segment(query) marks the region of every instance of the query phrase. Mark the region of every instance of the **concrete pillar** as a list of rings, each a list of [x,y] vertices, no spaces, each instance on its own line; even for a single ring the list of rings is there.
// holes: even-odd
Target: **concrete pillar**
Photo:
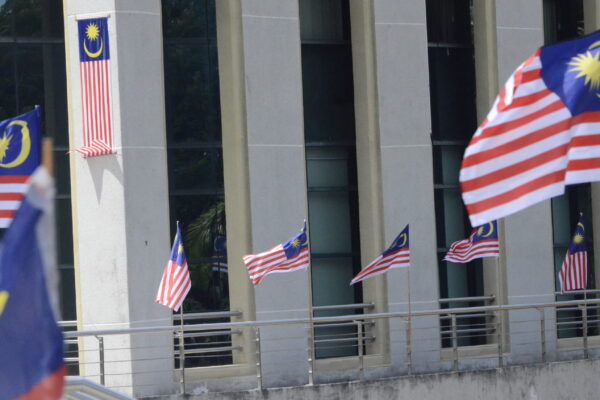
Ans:
[[[553,254],[551,200],[546,200],[504,219],[504,247],[506,264],[507,288],[507,304],[554,302]],[[543,45],[544,41],[542,0],[523,2],[517,0],[495,1],[499,88],[503,86],[510,74],[538,48]],[[539,322],[539,313],[533,310],[510,312],[509,324],[510,342],[510,361],[516,363],[539,360],[540,346],[531,345],[540,341]],[[553,343],[552,337],[548,337],[548,346],[550,351]],[[555,336],[550,331],[549,336]]]
[[[430,137],[431,127],[429,92],[426,13],[425,2],[389,0],[378,0],[373,2],[376,76],[380,155],[381,159],[382,203],[385,217],[383,225],[385,247],[393,240],[406,224],[410,224],[411,268],[407,269],[393,270],[387,274],[387,292],[390,312],[407,311],[410,294],[411,310],[438,309],[438,266],[436,248],[432,149]],[[412,320],[412,333],[413,371],[432,369],[438,364],[440,351],[439,320],[436,316]],[[405,323],[393,319],[390,323],[390,345],[391,361],[395,369],[404,370],[406,363]]]
[[[70,156],[78,326],[80,330],[106,329],[166,325],[171,323],[171,310],[155,303],[154,298],[170,249],[163,81],[161,1],[151,0],[134,2],[69,0],[64,2],[65,40],[69,110],[70,148],[77,148],[83,145],[81,98],[79,66],[79,42],[77,20],[95,17],[108,17],[113,130],[116,154],[85,159],[74,152]],[[173,372],[173,345],[171,333],[112,336],[105,338],[106,385],[136,397],[172,393],[174,385]],[[94,337],[80,342],[81,374],[98,380],[98,342]]]
[[[229,0],[217,3],[217,11],[220,61],[225,178],[225,194],[228,222],[227,226],[231,268],[230,279],[231,309],[243,309],[246,319],[269,320],[296,318],[309,318],[308,275],[306,271],[269,275],[255,289],[251,286],[241,259],[241,254],[261,252],[285,241],[300,230],[303,219],[307,217],[306,181],[304,147],[299,20],[298,3],[294,0]],[[308,382],[307,328],[302,326],[261,327],[261,355],[264,387],[302,385]],[[253,354],[245,348],[243,359],[249,362]],[[246,338],[243,343],[249,346],[250,339]]]

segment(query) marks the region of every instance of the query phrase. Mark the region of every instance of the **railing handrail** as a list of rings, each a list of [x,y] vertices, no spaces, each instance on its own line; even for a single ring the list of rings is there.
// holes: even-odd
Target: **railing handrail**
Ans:
[[[243,314],[241,311],[223,311],[219,312],[214,312],[192,313],[183,313],[183,320],[198,319],[212,319],[232,317],[237,317]]]
[[[438,299],[439,303],[461,302],[480,301],[492,301],[496,300],[494,295],[489,295],[491,296],[482,296],[466,297],[446,298],[442,298]]]
[[[587,289],[583,290],[574,290],[568,291],[564,293],[560,292],[556,292],[553,294],[558,295],[565,295],[563,296],[582,294],[598,294],[600,293],[600,289]]]
[[[497,305],[443,309],[425,310],[421,311],[380,313],[324,317],[289,319],[262,321],[247,321],[224,323],[192,324],[183,326],[185,331],[201,331],[217,329],[225,329],[237,327],[254,327],[280,325],[286,325],[320,323],[354,321],[358,318],[364,321],[385,318],[401,318],[431,316],[437,316],[449,314],[461,314],[479,312],[485,312],[532,309],[551,308],[574,305],[600,304],[600,299],[582,299],[557,302],[529,304]],[[181,326],[173,325],[169,326],[147,327],[121,329],[115,329],[80,331],[70,331],[62,333],[67,338],[90,336],[99,336],[140,333],[155,333],[181,331]]]
[[[313,312],[320,311],[333,311],[337,310],[358,309],[373,309],[375,305],[372,303],[357,303],[355,304],[344,304],[338,305],[316,306],[312,306]]]

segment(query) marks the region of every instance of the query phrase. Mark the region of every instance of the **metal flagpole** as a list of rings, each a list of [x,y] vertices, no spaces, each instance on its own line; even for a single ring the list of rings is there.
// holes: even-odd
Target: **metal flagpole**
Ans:
[[[305,233],[307,237],[307,243],[309,260],[309,264],[307,268],[308,290],[308,310],[309,316],[308,349],[309,374],[308,379],[308,384],[313,386],[314,382],[314,360],[315,356],[314,339],[313,307],[312,282],[312,276],[311,269],[312,265],[310,245],[310,240],[308,240],[308,225],[306,220],[304,220],[305,225],[306,229]]]
[[[183,302],[180,308],[180,323],[179,344],[180,366],[180,393],[185,394],[185,360],[184,337],[184,325],[183,306]]]
[[[411,285],[410,280],[410,273],[411,265],[407,269],[407,283],[408,291],[407,289],[408,297],[408,314],[406,338],[407,344],[407,374],[411,376],[412,370],[412,318],[411,297],[411,293],[410,289]]]

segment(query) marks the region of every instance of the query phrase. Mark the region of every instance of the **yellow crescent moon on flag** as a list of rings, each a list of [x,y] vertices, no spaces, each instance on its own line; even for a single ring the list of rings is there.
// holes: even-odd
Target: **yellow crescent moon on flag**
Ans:
[[[489,228],[489,232],[485,235],[481,235],[481,237],[486,238],[484,237],[489,237],[494,231],[494,227],[492,222],[490,222],[489,224],[488,222]]]
[[[600,41],[597,41],[595,42],[588,47],[588,50],[590,50],[596,47],[600,46]]]
[[[582,230],[585,230],[584,225],[580,222],[578,222],[577,226],[581,227]]]
[[[95,58],[99,57],[102,53],[103,49],[103,42],[101,37],[99,38],[100,42],[100,47],[98,51],[94,52],[90,52],[87,48],[85,39],[83,40],[83,44],[84,50],[87,56],[91,58]]]
[[[0,291],[0,314],[1,316],[3,312],[9,296],[9,293],[6,291]]]
[[[407,240],[407,236],[406,233],[402,233],[400,237],[403,239],[401,243],[400,243],[395,247],[400,248],[406,245]]]
[[[17,166],[21,164],[26,160],[29,155],[31,147],[31,141],[28,127],[27,126],[27,122],[20,120],[15,120],[8,124],[7,128],[13,125],[17,125],[21,126],[22,141],[21,150],[19,154],[12,162],[8,163],[0,163],[0,167],[5,168],[12,168]]]

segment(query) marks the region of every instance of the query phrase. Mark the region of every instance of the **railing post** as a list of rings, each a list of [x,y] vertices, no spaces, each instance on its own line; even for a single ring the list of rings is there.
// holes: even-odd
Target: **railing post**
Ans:
[[[543,308],[539,308],[538,310],[540,313],[540,328],[541,350],[541,354],[542,362],[545,363],[547,358],[546,353],[546,342],[545,321],[545,309]]]
[[[589,356],[588,351],[588,327],[587,308],[587,304],[584,304],[582,309],[583,329],[583,341],[584,353],[584,357],[586,360]]]
[[[364,359],[363,326],[363,322],[359,320],[354,322],[357,324],[358,351],[359,363],[359,379],[360,381],[364,380],[365,373],[364,368]]]
[[[409,316],[407,321],[406,328],[406,339],[407,365],[407,375],[412,375],[412,340],[411,317]]]
[[[497,317],[496,327],[497,335],[498,361],[498,365],[499,369],[504,367],[503,356],[503,331],[502,333],[503,326],[502,319],[503,315],[501,311],[498,311],[496,315]]]
[[[457,331],[457,327],[456,314],[451,314],[451,322],[452,336],[453,358],[453,369],[454,371],[458,371],[458,348]]]
[[[308,385],[312,386],[314,383],[314,358],[315,353],[314,344],[315,343],[314,338],[314,324],[311,319],[309,323],[308,346],[307,350],[308,356],[308,368],[309,366],[308,375]]]
[[[100,384],[105,387],[105,361],[104,342],[103,337],[95,336],[98,340],[99,346],[99,354]]]
[[[179,333],[179,347],[180,369],[180,393],[185,395],[185,360],[184,337],[184,332],[182,327]]]
[[[262,376],[262,372],[261,351],[260,332],[259,327],[254,327],[255,335],[256,359],[257,375],[257,379],[258,389],[262,391],[263,385]]]

